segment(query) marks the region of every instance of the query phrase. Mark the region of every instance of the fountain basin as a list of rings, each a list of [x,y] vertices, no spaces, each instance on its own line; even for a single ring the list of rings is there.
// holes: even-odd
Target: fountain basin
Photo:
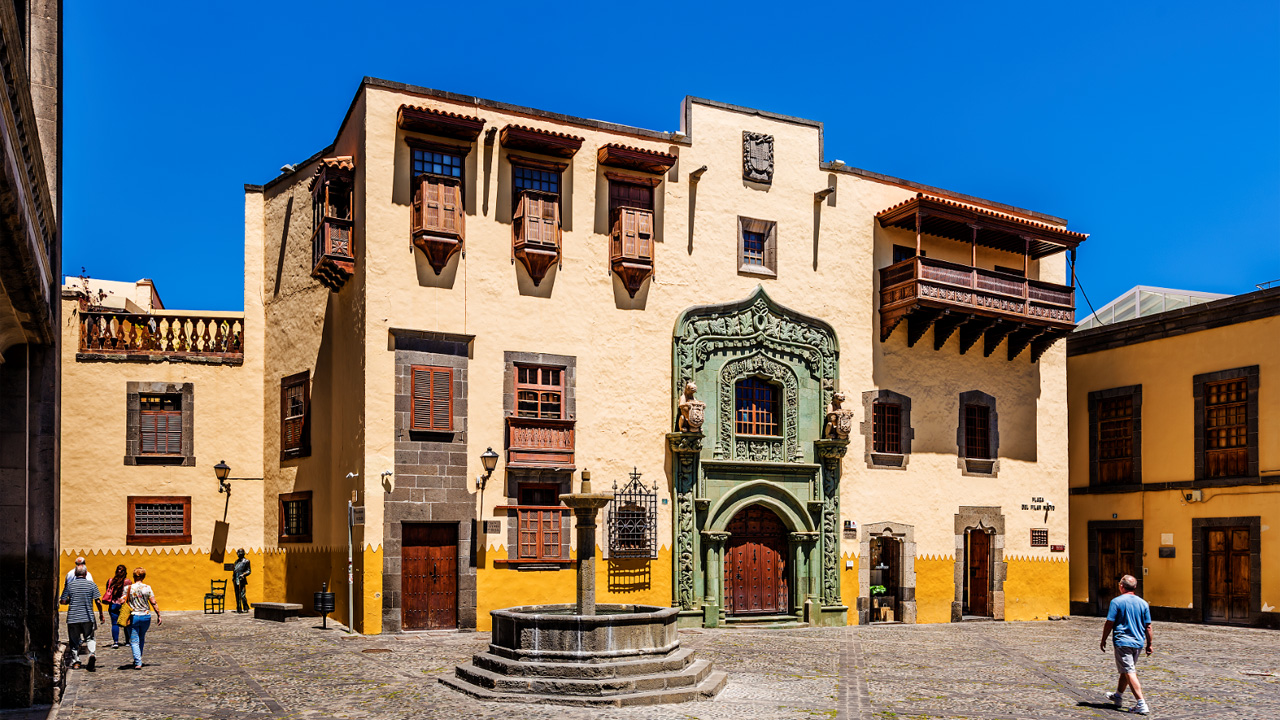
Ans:
[[[596,606],[597,615],[577,615],[573,604],[516,607],[492,611],[493,628],[490,652],[515,660],[590,663],[650,655],[666,655],[679,647],[676,623],[678,608],[657,606],[601,604]]]

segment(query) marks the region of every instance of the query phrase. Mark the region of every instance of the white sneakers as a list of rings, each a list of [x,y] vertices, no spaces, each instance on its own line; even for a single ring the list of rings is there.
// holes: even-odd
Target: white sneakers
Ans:
[[[1130,712],[1142,715],[1150,715],[1150,710],[1149,706],[1145,700],[1140,700],[1131,708]]]
[[[1123,700],[1123,695],[1119,693],[1107,693],[1106,698],[1118,708],[1122,706]]]

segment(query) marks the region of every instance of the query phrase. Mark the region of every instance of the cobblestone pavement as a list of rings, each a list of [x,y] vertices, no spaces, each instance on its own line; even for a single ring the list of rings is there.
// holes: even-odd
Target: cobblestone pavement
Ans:
[[[130,658],[127,648],[100,650],[97,671],[73,670],[58,720],[189,719],[251,720],[300,719],[498,718],[737,719],[1025,718],[1035,720],[1120,717],[1102,695],[1114,687],[1114,661],[1097,647],[1101,621],[1081,617],[1061,622],[866,627],[830,629],[683,631],[681,640],[730,674],[726,688],[711,702],[604,710],[482,702],[453,692],[436,681],[485,645],[486,633],[446,633],[354,638],[336,630],[321,631],[313,619],[279,625],[232,614],[165,613],[166,624],[150,629],[144,670],[122,669]],[[1156,655],[1140,661],[1139,672],[1157,718],[1238,719],[1280,718],[1280,634],[1272,631],[1158,623],[1155,627]],[[1274,676],[1246,674],[1270,671]]]

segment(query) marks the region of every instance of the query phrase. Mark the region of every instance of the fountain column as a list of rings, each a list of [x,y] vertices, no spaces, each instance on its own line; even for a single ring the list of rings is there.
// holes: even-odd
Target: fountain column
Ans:
[[[576,614],[594,616],[596,605],[595,599],[596,519],[599,511],[613,499],[613,492],[599,493],[592,493],[589,474],[584,470],[580,493],[560,495],[560,500],[574,512],[577,528],[577,591]]]

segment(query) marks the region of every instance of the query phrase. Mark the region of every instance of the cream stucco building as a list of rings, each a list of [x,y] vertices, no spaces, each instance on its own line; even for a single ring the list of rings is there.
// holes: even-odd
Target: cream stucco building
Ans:
[[[307,603],[324,579],[344,589],[348,501],[364,508],[353,572],[355,626],[364,633],[445,627],[488,629],[488,610],[518,604],[567,601],[573,593],[570,516],[557,500],[589,471],[595,486],[620,490],[599,531],[601,601],[679,605],[683,625],[960,621],[966,617],[1029,620],[1068,613],[1065,335],[1075,326],[1068,258],[1084,237],[1060,219],[826,161],[820,123],[689,97],[683,102],[678,133],[644,130],[366,78],[330,146],[263,186],[245,186],[246,283],[241,364],[204,366],[174,359],[136,367],[78,355],[76,366],[113,404],[103,442],[128,438],[125,382],[192,383],[197,403],[191,491],[183,468],[110,468],[191,495],[193,587],[225,574],[199,533],[222,510],[210,467],[220,459],[264,481],[235,483],[226,547],[248,544],[263,562],[262,598]],[[128,547],[117,519],[72,537],[64,508],[64,550]],[[202,439],[204,422],[236,424],[225,437]],[[203,408],[216,392],[234,406]]]

